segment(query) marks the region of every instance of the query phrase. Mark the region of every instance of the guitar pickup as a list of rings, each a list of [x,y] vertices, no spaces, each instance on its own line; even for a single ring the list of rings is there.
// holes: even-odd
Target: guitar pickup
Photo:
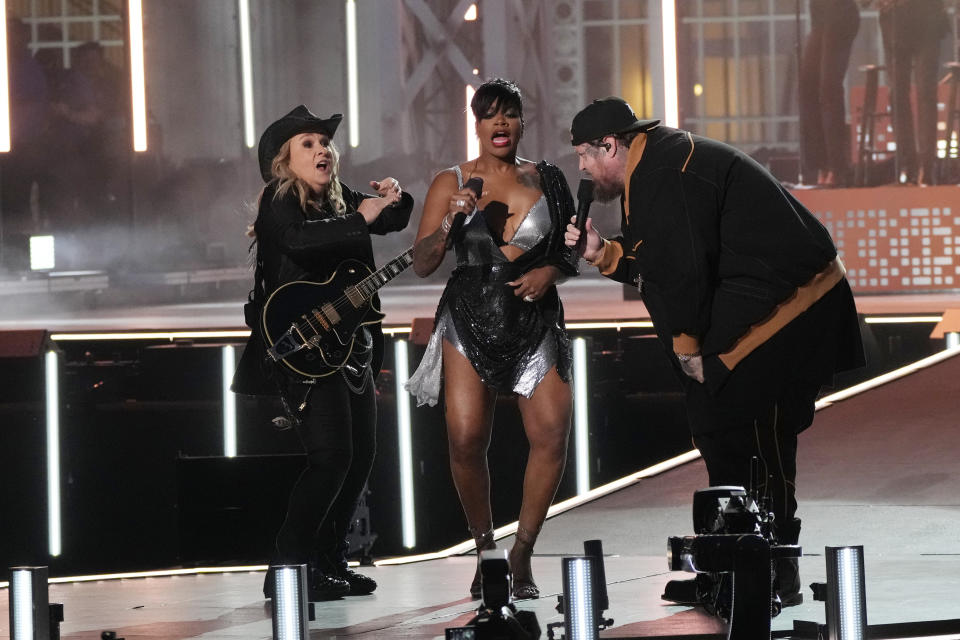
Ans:
[[[268,356],[275,362],[282,360],[292,354],[297,352],[307,346],[305,343],[297,341],[293,335],[294,327],[291,327],[288,331],[279,338],[267,351]]]

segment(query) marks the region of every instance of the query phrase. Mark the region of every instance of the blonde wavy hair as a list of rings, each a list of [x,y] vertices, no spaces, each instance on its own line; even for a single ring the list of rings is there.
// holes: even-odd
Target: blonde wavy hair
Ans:
[[[311,198],[311,190],[308,184],[297,176],[290,167],[290,154],[291,138],[284,142],[271,164],[271,174],[279,180],[274,198],[283,198],[291,189],[296,193],[302,208],[306,209],[308,203],[312,202],[317,208],[322,207],[324,201],[329,202],[337,215],[345,215],[346,207],[339,178],[339,169],[340,159],[338,149],[331,139],[327,146],[331,153],[332,161],[331,181],[325,193]]]

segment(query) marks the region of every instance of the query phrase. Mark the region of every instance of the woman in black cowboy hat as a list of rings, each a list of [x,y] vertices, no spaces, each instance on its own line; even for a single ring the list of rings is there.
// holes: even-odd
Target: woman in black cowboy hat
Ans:
[[[307,455],[307,465],[291,492],[286,519],[278,534],[272,564],[309,564],[309,599],[316,600],[371,593],[377,586],[373,580],[349,570],[345,558],[345,535],[372,465],[375,449],[376,405],[373,381],[382,364],[383,338],[379,323],[359,327],[352,352],[344,366],[326,376],[298,375],[294,367],[268,362],[260,318],[264,304],[279,287],[295,281],[325,282],[345,259],[355,259],[374,269],[371,235],[401,230],[407,225],[414,201],[392,177],[370,182],[376,197],[354,191],[338,180],[339,154],[332,140],[342,117],[339,113],[323,120],[301,105],[268,127],[259,141],[258,155],[261,174],[265,182],[254,227],[257,247],[254,288],[245,311],[252,333],[232,384],[237,393],[281,396],[287,413],[286,422],[295,427]],[[265,581],[264,596],[272,597],[272,581]]]

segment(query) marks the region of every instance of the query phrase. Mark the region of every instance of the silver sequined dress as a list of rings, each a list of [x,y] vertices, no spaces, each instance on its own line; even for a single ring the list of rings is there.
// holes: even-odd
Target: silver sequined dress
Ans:
[[[456,244],[457,267],[437,314],[435,328],[419,366],[406,384],[407,390],[417,398],[418,405],[436,405],[440,396],[442,368],[442,342],[445,338],[472,363],[486,384],[500,391],[513,392],[529,398],[550,369],[556,366],[564,379],[569,379],[568,366],[558,366],[559,350],[566,356],[569,347],[562,321],[562,314],[555,288],[541,301],[532,304],[521,301],[513,293],[513,287],[505,284],[531,268],[513,264],[506,258],[488,226],[482,210],[475,210],[465,221],[461,238]],[[553,226],[548,200],[545,194],[531,207],[507,245],[521,248],[526,252],[543,251]],[[492,352],[503,366],[488,367],[481,364]],[[480,302],[472,307],[464,303],[464,290],[474,294]],[[467,282],[457,295],[450,290],[454,282]],[[522,313],[522,320],[514,326],[511,311]],[[454,168],[461,189],[464,180],[458,166]],[[518,332],[527,333],[530,339],[516,338]],[[469,334],[461,337],[457,324]],[[506,340],[498,339],[499,334],[507,336]],[[570,358],[563,357],[564,365]],[[478,305],[481,311],[473,313]]]

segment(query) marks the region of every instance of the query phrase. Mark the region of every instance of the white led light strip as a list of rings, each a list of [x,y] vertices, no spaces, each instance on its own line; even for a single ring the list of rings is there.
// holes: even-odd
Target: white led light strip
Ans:
[[[129,0],[128,11],[132,104],[133,138],[133,149],[137,152],[147,151],[147,134],[145,92],[145,80],[144,47],[142,25],[142,9],[141,0]]]
[[[58,354],[54,351],[48,351],[45,356],[46,437],[48,520],[48,544],[49,554],[54,557],[59,556],[62,550],[61,527],[60,467],[59,400],[59,369]]]
[[[0,152],[9,152],[11,148],[11,134],[9,88],[9,63],[7,53],[7,27],[6,18],[7,14],[5,0],[0,0]]]
[[[357,36],[356,4],[354,0],[347,0],[345,8],[347,73],[349,145],[354,148],[359,147],[359,122]]]
[[[238,0],[238,8],[241,61],[241,76],[243,103],[244,135],[244,143],[247,148],[253,148],[256,143],[254,117],[254,105],[252,67],[251,40],[249,0]]]
[[[576,463],[576,475],[577,495],[586,494],[590,488],[590,468],[588,404],[587,361],[586,339],[579,337],[573,340],[574,388],[574,432]]]
[[[401,512],[402,542],[405,548],[412,548],[416,546],[415,505],[413,483],[413,460],[409,394],[404,386],[409,377],[408,362],[408,342],[399,338],[394,344],[396,393],[397,401],[398,436],[398,448],[400,472]]]

